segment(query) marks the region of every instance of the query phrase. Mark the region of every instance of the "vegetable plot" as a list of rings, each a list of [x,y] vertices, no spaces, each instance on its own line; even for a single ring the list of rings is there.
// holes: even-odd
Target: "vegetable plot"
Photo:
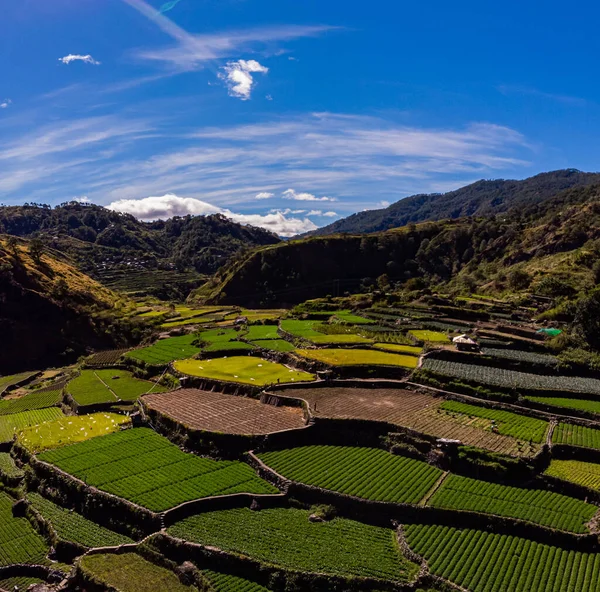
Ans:
[[[198,340],[198,336],[194,334],[189,334],[160,340],[148,347],[135,350],[127,353],[126,357],[143,362],[150,365],[166,365],[172,361],[179,359],[183,359],[193,357],[201,351],[200,347],[192,344]]]
[[[215,592],[270,592],[268,589],[254,582],[236,576],[207,570],[202,572],[209,581]]]
[[[6,442],[11,440],[21,430],[30,426],[35,426],[50,421],[56,420],[65,417],[62,411],[57,406],[43,409],[30,411],[26,411],[9,415],[0,416],[0,442]]]
[[[590,448],[600,449],[600,430],[573,424],[564,423],[560,423],[554,430],[552,438],[553,443],[558,444],[565,444]]]
[[[558,358],[552,355],[511,349],[486,347],[482,349],[482,353],[485,355],[503,359],[511,360],[541,365],[554,366],[558,363]]]
[[[25,411],[29,411],[51,407],[56,405],[62,399],[62,393],[60,389],[54,390],[46,390],[34,391],[26,395],[19,398],[4,400],[0,400],[0,415],[6,415]]]
[[[569,409],[575,409],[600,414],[600,401],[596,401],[583,399],[577,399],[557,397],[525,397],[525,399],[531,401],[542,404]]]
[[[418,364],[418,358],[412,355],[403,355],[374,350],[360,349],[297,349],[298,355],[334,366],[363,366],[368,365],[401,367],[408,368],[415,368]]]
[[[280,474],[292,480],[371,500],[415,504],[430,490],[442,474],[442,471],[424,462],[400,456],[393,455],[382,449],[337,446],[308,446],[260,454],[262,461]]]
[[[548,475],[574,483],[592,489],[600,491],[600,465],[598,464],[574,460],[552,460],[550,466],[545,472]]]

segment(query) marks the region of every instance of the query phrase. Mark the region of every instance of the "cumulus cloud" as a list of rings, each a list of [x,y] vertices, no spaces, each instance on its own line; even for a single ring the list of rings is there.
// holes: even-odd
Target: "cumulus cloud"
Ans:
[[[297,192],[291,188],[283,192],[283,196],[285,199],[289,199],[297,201],[314,201],[329,202],[338,201],[334,198],[328,197],[316,197],[315,195],[305,192]]]
[[[308,212],[307,216],[317,216],[330,217],[334,217],[338,215],[336,212],[332,211],[327,211],[325,212],[321,210],[317,210],[313,209]]]
[[[10,99],[6,99],[0,103],[0,109],[5,109],[9,107],[12,103],[12,100]]]
[[[266,192],[259,192],[255,197],[255,199],[260,200],[269,199],[274,197],[274,193]]]
[[[224,72],[218,74],[219,78],[226,82],[230,96],[246,100],[250,98],[252,90],[255,85],[252,73],[268,73],[269,69],[255,60],[241,60],[227,62],[223,68]]]
[[[100,62],[95,60],[91,55],[70,54],[58,59],[59,63],[60,62],[67,65],[75,61],[80,61],[88,64],[95,65],[100,65]]]
[[[275,210],[265,214],[242,214],[218,207],[198,199],[181,197],[174,194],[165,194],[167,195],[137,199],[123,199],[115,201],[106,206],[109,209],[130,214],[141,220],[150,221],[160,219],[166,219],[176,216],[221,214],[240,224],[251,225],[267,229],[281,236],[287,237],[314,230],[318,227],[309,219],[290,218],[286,215],[292,212]]]

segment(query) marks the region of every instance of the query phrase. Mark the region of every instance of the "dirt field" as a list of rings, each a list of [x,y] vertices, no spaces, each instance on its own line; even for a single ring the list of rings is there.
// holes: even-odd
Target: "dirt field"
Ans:
[[[492,451],[515,455],[532,455],[540,449],[537,444],[531,448],[527,445],[519,444],[516,439],[494,433],[489,430],[490,421],[455,414],[451,414],[438,408],[443,399],[407,390],[396,389],[340,388],[321,388],[291,389],[276,392],[280,396],[298,397],[307,401],[315,418],[358,419],[386,422],[418,431],[435,437],[457,439],[468,445],[481,447]]]
[[[150,408],[162,413],[192,429],[234,434],[251,435],[261,435],[289,429],[300,428],[305,425],[301,408],[277,407],[261,403],[257,400],[253,399],[193,389],[183,389],[174,392],[145,395],[142,399]]]

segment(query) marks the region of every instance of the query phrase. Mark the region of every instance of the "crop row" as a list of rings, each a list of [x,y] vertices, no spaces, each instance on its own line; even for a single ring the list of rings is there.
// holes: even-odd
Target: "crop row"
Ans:
[[[48,549],[43,539],[34,531],[32,526],[26,518],[13,518],[12,508],[14,500],[4,492],[0,491],[0,567],[18,563],[37,564],[47,563],[46,556]]]
[[[30,411],[54,406],[62,399],[62,390],[52,390],[34,391],[20,398],[0,400],[0,415],[6,415],[26,411]]]
[[[59,419],[65,416],[58,407],[51,407],[42,409],[22,412],[9,415],[0,415],[0,442],[5,442],[9,441],[20,431],[28,427],[38,425],[42,423]]]
[[[28,498],[31,504],[53,528],[60,539],[66,541],[73,542],[88,548],[112,546],[122,545],[135,542],[128,537],[114,532],[95,523],[74,512],[70,511],[55,504],[36,493],[29,493]]]
[[[206,570],[202,573],[209,581],[215,592],[270,592],[268,589],[256,583],[237,576]]]
[[[600,414],[600,401],[589,400],[585,399],[580,399],[557,397],[525,397],[525,399],[531,401],[545,405],[547,405],[569,409],[573,409]]]
[[[492,385],[507,388],[531,390],[545,390],[600,394],[600,380],[592,378],[564,376],[547,376],[485,366],[468,364],[430,358],[425,358],[423,368],[443,376],[462,379],[477,383]]]
[[[235,461],[217,461],[184,453],[165,438],[146,428],[127,430],[43,453],[38,457],[83,480],[88,484],[157,512],[161,512],[191,500],[218,495],[237,493],[277,493],[276,489],[259,478],[248,465]]]
[[[600,430],[579,425],[564,423],[560,423],[554,430],[552,438],[553,443],[558,444],[564,444],[589,448],[600,449]]]
[[[126,357],[144,362],[150,365],[165,365],[175,360],[193,357],[201,351],[200,347],[193,344],[199,338],[194,334],[185,335],[159,340],[151,346],[131,351],[126,354]]]
[[[2,395],[5,390],[26,380],[37,373],[29,371],[30,372],[26,372],[5,376],[0,376],[0,395]]]
[[[461,530],[444,526],[411,525],[406,528],[407,540],[414,551],[425,557],[432,572],[473,592],[499,592],[509,590],[513,592],[580,592],[600,589],[600,554],[585,553],[569,551],[516,537],[473,530]]]
[[[577,533],[587,533],[586,525],[596,513],[597,507],[579,500],[562,495],[542,490],[535,490],[501,485],[450,474],[430,500],[430,506],[479,512],[520,519],[550,527]]]
[[[298,355],[334,366],[362,366],[366,365],[387,366],[409,368],[416,368],[418,364],[418,358],[413,355],[399,354],[376,350],[358,349],[330,348],[332,349],[301,349],[297,350]]]
[[[556,366],[558,359],[557,357],[549,354],[545,354],[512,349],[487,347],[482,349],[482,353],[485,355],[497,358],[529,363],[550,366]]]
[[[282,508],[253,511],[247,508],[202,513],[177,523],[167,530],[173,536],[204,545],[217,547],[229,552],[246,555],[260,561],[302,571],[347,576],[365,576],[398,581],[407,581],[413,578],[418,568],[400,555],[394,533],[391,529],[372,526],[350,520],[338,518],[326,522],[316,523],[309,521],[309,511]]]
[[[550,465],[546,472],[548,475],[574,483],[597,491],[600,490],[600,466],[599,464],[573,460],[552,460]]]
[[[400,503],[418,503],[442,475],[442,471],[424,462],[392,454],[380,449],[337,446],[307,446],[260,454],[261,460],[280,474],[292,480],[367,499]]]
[[[510,436],[521,440],[539,443],[543,442],[548,428],[548,423],[542,420],[502,410],[477,406],[454,401],[445,401],[439,408],[453,414],[460,414],[468,417],[472,416],[482,418],[490,421],[490,430],[493,422],[495,426],[494,431],[502,435]]]

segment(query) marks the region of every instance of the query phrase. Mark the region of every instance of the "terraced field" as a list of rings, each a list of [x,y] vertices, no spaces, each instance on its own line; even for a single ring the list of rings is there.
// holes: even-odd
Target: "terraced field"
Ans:
[[[25,395],[18,398],[0,400],[0,415],[6,415],[25,411],[29,411],[51,407],[58,404],[62,397],[62,390],[59,388],[51,390],[43,390],[33,391]]]
[[[24,471],[17,467],[14,460],[10,454],[4,452],[0,452],[0,481],[3,478],[16,479],[24,477]]]
[[[450,341],[449,337],[445,333],[437,331],[425,330],[412,330],[408,332],[419,341],[427,342],[432,343],[449,343]]]
[[[598,464],[574,460],[561,460],[553,459],[545,473],[550,476],[565,480],[600,492],[600,465]]]
[[[375,350],[359,349],[298,349],[297,354],[305,358],[324,363],[333,366],[388,366],[408,368],[416,368],[418,363],[418,358],[412,355],[404,355]]]
[[[320,321],[307,321],[301,320],[287,319],[280,322],[282,330],[295,336],[312,342],[319,345],[335,345],[352,344],[356,345],[365,344],[363,345],[371,344],[373,340],[350,333],[338,334],[326,334],[317,330],[321,323]]]
[[[91,366],[107,366],[116,364],[123,355],[127,354],[128,349],[118,349],[114,350],[109,350],[98,352],[94,354],[87,358],[86,363]]]
[[[294,345],[286,340],[280,339],[268,339],[264,340],[255,340],[250,343],[256,347],[278,352],[288,353],[294,351],[295,349]]]
[[[561,530],[584,534],[590,530],[585,526],[598,511],[598,507],[579,500],[548,491],[506,486],[456,475],[449,475],[429,501],[429,505],[435,507],[480,512],[524,520]]]
[[[36,426],[43,423],[56,420],[65,417],[63,412],[57,406],[48,408],[5,415],[0,416],[0,442],[7,442],[13,439],[16,434],[22,430],[31,426]]]
[[[259,454],[259,458],[278,473],[291,480],[366,499],[377,501],[417,504],[433,486],[442,475],[442,471],[424,462],[400,456],[393,455],[382,449],[337,446],[308,446]]]
[[[247,508],[231,510],[208,512],[188,518],[170,527],[167,532],[176,537],[206,545],[214,546],[229,552],[248,556],[260,561],[302,571],[347,576],[365,576],[404,582],[412,580],[419,568],[405,559],[399,552],[394,531],[336,517],[330,522],[315,523],[308,521],[309,511],[282,508],[253,511]]]
[[[254,399],[192,389],[182,389],[170,393],[145,395],[142,400],[149,408],[164,414],[187,427],[196,430],[236,434],[263,434],[304,427],[303,413],[300,407],[277,407],[261,403]]]
[[[107,529],[85,518],[77,513],[63,508],[44,498],[36,493],[30,492],[27,497],[31,505],[51,526],[61,540],[72,542],[90,548],[107,547],[133,543],[134,541],[128,537]]]
[[[306,372],[290,369],[283,365],[251,356],[233,356],[233,357],[198,360],[184,360],[174,362],[174,368],[183,374],[217,380],[261,386],[265,386],[279,383],[302,382],[309,382],[315,380],[315,376]]]
[[[564,423],[560,423],[553,431],[552,442],[555,444],[565,444],[587,448],[600,449],[600,429],[594,429],[578,425]]]
[[[165,438],[146,428],[137,428],[45,452],[39,455],[39,459],[52,464],[93,486],[157,512],[162,512],[188,501],[211,496],[245,492],[258,494],[277,493],[275,488],[259,478],[248,465],[235,461],[217,461],[185,453]]]
[[[5,376],[0,376],[0,395],[4,394],[5,391],[13,386],[25,381],[38,373],[29,371],[11,375]]]
[[[481,384],[498,386],[504,388],[532,390],[567,391],[567,392],[600,394],[600,379],[582,377],[541,375],[497,368],[436,359],[426,358],[423,364],[423,368],[439,375],[466,380]]]
[[[411,525],[405,528],[408,542],[415,552],[425,557],[432,572],[473,592],[503,592],[507,590],[514,592],[543,592],[590,591],[600,589],[600,555],[565,550],[520,538],[474,530],[463,530],[439,526]]]
[[[215,592],[270,592],[268,589],[254,582],[232,575],[205,570],[203,573],[213,587]]]
[[[565,409],[564,413],[568,414],[568,410],[571,409],[585,411],[593,413],[600,414],[600,401],[597,401],[585,399],[580,399],[557,397],[525,397],[526,400],[542,404],[563,408]]]
[[[555,366],[558,362],[558,358],[552,355],[513,349],[487,347],[482,349],[482,353],[485,355],[497,358],[540,365]]]
[[[195,333],[181,336],[162,339],[150,346],[132,351],[126,354],[126,357],[143,362],[149,365],[166,365],[175,360],[189,358],[194,356],[200,352],[201,348],[193,344],[199,339]]]
[[[378,349],[395,353],[405,354],[418,356],[423,352],[422,348],[415,346],[406,345],[391,343],[375,343],[373,347]]]

